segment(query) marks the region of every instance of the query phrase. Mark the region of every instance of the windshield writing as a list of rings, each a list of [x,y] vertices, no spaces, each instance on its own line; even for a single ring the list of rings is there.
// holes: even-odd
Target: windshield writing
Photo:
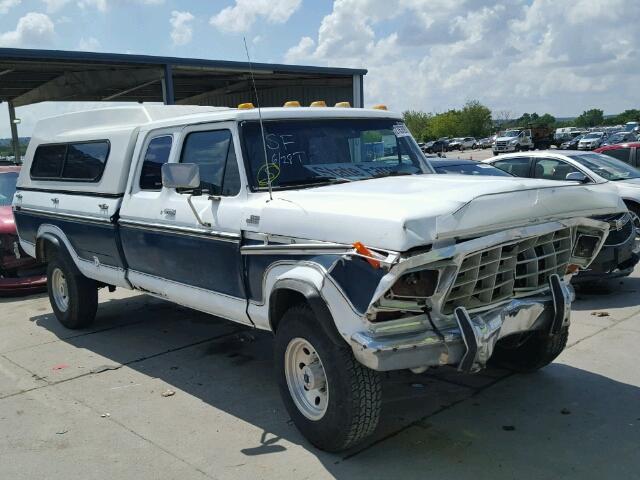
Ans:
[[[409,174],[432,173],[420,149],[404,124],[398,120],[352,119],[332,119],[328,120],[281,120],[264,122],[265,140],[263,144],[259,122],[254,121],[242,123],[245,152],[253,188],[267,188],[270,179],[273,188],[310,185],[359,180],[398,174]]]

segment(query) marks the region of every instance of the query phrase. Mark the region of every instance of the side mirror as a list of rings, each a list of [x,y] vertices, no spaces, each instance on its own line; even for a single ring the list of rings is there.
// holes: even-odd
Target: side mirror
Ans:
[[[164,163],[161,168],[162,183],[163,187],[178,189],[196,189],[200,187],[200,182],[199,167],[197,164],[181,163]]]
[[[566,175],[565,179],[568,181],[576,181],[582,183],[588,183],[589,181],[588,177],[584,174],[581,172],[571,172]]]

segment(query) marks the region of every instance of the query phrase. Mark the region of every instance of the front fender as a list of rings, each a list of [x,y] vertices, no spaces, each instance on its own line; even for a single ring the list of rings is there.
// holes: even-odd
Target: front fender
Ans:
[[[270,314],[274,312],[276,306],[272,303],[278,291],[287,288],[304,296],[320,321],[325,322],[325,326],[330,327],[327,332],[333,340],[339,340],[338,336],[348,342],[352,334],[363,329],[364,325],[364,318],[352,305],[324,267],[318,263],[310,261],[301,261],[290,260],[276,262],[269,266],[264,275],[262,301],[249,301],[248,314],[258,329],[272,330],[272,319]]]

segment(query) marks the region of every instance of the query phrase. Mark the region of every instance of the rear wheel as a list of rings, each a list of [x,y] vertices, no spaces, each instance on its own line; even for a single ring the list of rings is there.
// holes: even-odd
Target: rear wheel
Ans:
[[[47,283],[49,299],[55,315],[62,325],[70,329],[78,329],[90,326],[94,321],[97,309],[97,285],[94,281],[85,277],[77,271],[71,260],[63,253],[58,253],[49,260],[47,267]]]
[[[372,434],[378,423],[381,405],[381,383],[378,373],[365,367],[356,361],[349,347],[337,345],[326,335],[309,307],[303,304],[290,308],[283,316],[276,333],[274,356],[278,384],[285,406],[295,425],[314,446],[327,451],[341,451],[359,443]]]
[[[550,335],[546,332],[539,331],[508,337],[498,343],[491,358],[491,363],[508,368],[512,370],[525,373],[533,372],[542,368],[551,363],[565,349],[568,338],[568,328],[563,328],[561,332],[555,335]]]

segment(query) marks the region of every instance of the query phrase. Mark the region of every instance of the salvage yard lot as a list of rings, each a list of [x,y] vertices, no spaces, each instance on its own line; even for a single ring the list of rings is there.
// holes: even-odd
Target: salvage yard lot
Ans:
[[[420,375],[401,372],[387,376],[384,382],[384,405],[380,427],[372,442],[338,456],[315,450],[302,438],[286,414],[273,379],[270,336],[152,298],[120,290],[114,293],[100,292],[101,303],[94,329],[83,331],[64,330],[54,318],[46,295],[0,300],[0,479],[181,478],[539,478],[637,478],[640,471],[640,370],[637,365],[640,336],[640,274],[633,277],[610,284],[614,292],[605,295],[600,292],[580,293],[573,309],[570,345],[555,363],[536,374],[524,376],[493,369],[474,376],[460,376],[450,369],[433,370]]]

